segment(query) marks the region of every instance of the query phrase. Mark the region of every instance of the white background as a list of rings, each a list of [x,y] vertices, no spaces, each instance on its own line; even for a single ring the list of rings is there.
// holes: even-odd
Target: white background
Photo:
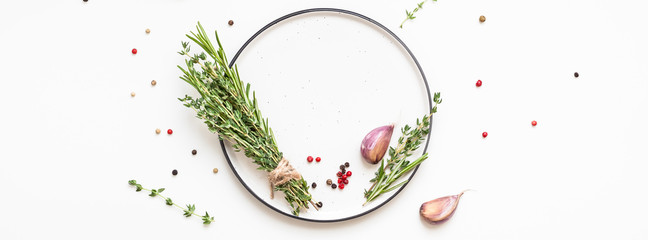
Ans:
[[[648,4],[635,1],[450,1],[428,2],[415,20],[398,29],[405,10],[414,8],[417,1],[221,1],[32,1],[1,2],[0,7],[0,128],[0,239],[65,238],[69,239],[162,238],[238,238],[305,239],[409,237],[419,239],[545,239],[550,238],[647,239],[648,210],[646,137],[648,77],[648,34],[645,17]],[[396,32],[420,59],[433,91],[441,91],[444,101],[434,119],[429,158],[405,190],[386,206],[364,217],[344,222],[323,224],[299,221],[280,215],[250,196],[227,167],[216,138],[175,99],[191,91],[178,77],[179,43],[199,20],[209,29],[218,29],[226,51],[230,57],[251,34],[270,21],[289,12],[314,7],[335,7],[353,10],[374,18]],[[417,216],[420,203],[442,196],[453,194],[465,189],[475,189],[465,194],[454,217],[443,225],[429,226]],[[202,226],[197,218],[184,219],[178,209],[168,208],[159,200],[134,191],[125,181],[137,178],[144,186],[168,188],[166,194],[179,203],[195,203],[198,211],[209,211],[216,219],[211,226]],[[173,136],[153,134],[155,128],[176,130]],[[385,97],[397,99],[407,93],[397,92]],[[179,176],[171,177],[170,169],[181,169]],[[474,85],[477,78],[485,83],[480,89]],[[200,151],[195,157],[188,154],[194,147]],[[486,15],[487,22],[479,24],[479,15]],[[216,176],[210,172],[214,166],[221,170]],[[129,52],[134,47],[140,51],[135,57]],[[159,82],[154,88],[149,85],[151,78]],[[486,140],[481,138],[482,131],[489,131]],[[538,126],[530,127],[531,120],[538,120]],[[230,18],[236,22],[231,27],[226,24]],[[285,55],[298,54],[287,49]]]

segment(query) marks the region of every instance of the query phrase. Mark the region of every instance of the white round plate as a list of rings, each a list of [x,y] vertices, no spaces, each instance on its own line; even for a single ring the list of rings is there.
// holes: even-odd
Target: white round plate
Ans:
[[[336,9],[309,9],[289,14],[272,22],[255,34],[239,51],[232,61],[238,68],[242,81],[250,83],[255,92],[264,118],[268,118],[280,150],[310,185],[315,182],[318,187],[309,189],[315,202],[321,201],[324,206],[317,211],[313,208],[302,210],[299,216],[293,216],[289,205],[281,192],[275,192],[275,198],[271,199],[267,172],[258,170],[256,165],[242,153],[236,153],[225,142],[224,151],[233,171],[250,193],[269,207],[285,215],[308,221],[321,222],[343,221],[364,215],[383,205],[407,185],[383,195],[364,206],[364,191],[371,187],[370,181],[379,166],[366,163],[360,155],[360,144],[365,135],[374,128],[394,123],[395,127],[390,146],[394,146],[401,135],[400,128],[406,124],[414,125],[417,119],[430,112],[430,100],[429,89],[423,73],[415,58],[397,36],[380,24],[364,16],[351,11]],[[350,164],[349,170],[353,173],[344,189],[333,189],[325,183],[328,178],[336,183],[339,166],[346,162]],[[427,147],[427,142],[411,158],[421,156]],[[321,162],[307,162],[307,156],[321,157]],[[413,177],[413,172],[401,177],[400,182]]]

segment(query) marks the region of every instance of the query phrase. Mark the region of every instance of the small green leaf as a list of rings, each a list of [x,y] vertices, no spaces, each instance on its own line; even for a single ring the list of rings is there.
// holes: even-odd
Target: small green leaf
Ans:
[[[161,188],[157,190],[158,193],[162,193],[165,189],[166,188]]]
[[[173,203],[171,199],[169,198],[166,199],[166,204],[170,206],[174,204]]]

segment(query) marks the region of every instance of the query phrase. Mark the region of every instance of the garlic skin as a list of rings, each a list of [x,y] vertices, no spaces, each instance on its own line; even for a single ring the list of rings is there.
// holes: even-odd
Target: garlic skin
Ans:
[[[362,141],[360,149],[362,155],[366,162],[373,164],[376,164],[381,161],[386,152],[389,147],[389,143],[393,132],[394,126],[393,124],[389,125],[383,126],[374,129],[367,134]]]
[[[459,194],[455,195],[447,196],[439,198],[423,203],[420,208],[420,214],[428,223],[433,224],[439,224],[444,222],[451,218],[455,211],[458,205],[459,201],[461,197],[465,191]]]

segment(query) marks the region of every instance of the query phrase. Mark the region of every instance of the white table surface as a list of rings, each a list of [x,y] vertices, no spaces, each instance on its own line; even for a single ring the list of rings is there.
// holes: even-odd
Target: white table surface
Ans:
[[[420,239],[648,239],[648,173],[648,126],[648,31],[645,14],[648,4],[640,1],[466,1],[441,0],[427,3],[414,20],[398,29],[407,9],[413,9],[417,1],[301,1],[168,1],[78,0],[55,1],[32,0],[0,2],[0,207],[0,239],[189,239],[259,239],[407,238]],[[407,188],[387,205],[366,216],[343,222],[325,224],[299,221],[278,214],[251,197],[228,168],[216,140],[176,99],[190,88],[180,80],[174,66],[183,62],[176,52],[185,34],[200,20],[210,29],[217,28],[230,58],[250,35],[273,19],[293,11],[317,7],[334,7],[356,11],[379,21],[399,35],[415,53],[426,72],[432,91],[442,91],[444,101],[434,118],[429,157]],[[205,227],[196,219],[182,217],[178,209],[166,207],[162,201],[134,191],[125,181],[136,178],[146,186],[165,187],[176,203],[194,202],[199,211],[208,211],[216,217],[213,224]],[[417,215],[420,203],[467,189],[475,189],[465,194],[454,217],[443,225],[429,226]],[[155,127],[175,129],[174,136],[154,136]],[[179,165],[183,171],[175,178],[168,172]],[[473,85],[478,78],[485,82],[479,89]],[[158,80],[158,87],[147,85],[151,78]],[[196,157],[188,154],[193,147],[200,150]],[[479,24],[479,15],[486,15],[487,22]],[[221,170],[217,175],[209,173],[214,166]],[[129,51],[134,47],[140,51],[135,57]],[[229,19],[235,20],[234,26],[226,26]],[[482,131],[489,131],[486,139],[481,138]]]

